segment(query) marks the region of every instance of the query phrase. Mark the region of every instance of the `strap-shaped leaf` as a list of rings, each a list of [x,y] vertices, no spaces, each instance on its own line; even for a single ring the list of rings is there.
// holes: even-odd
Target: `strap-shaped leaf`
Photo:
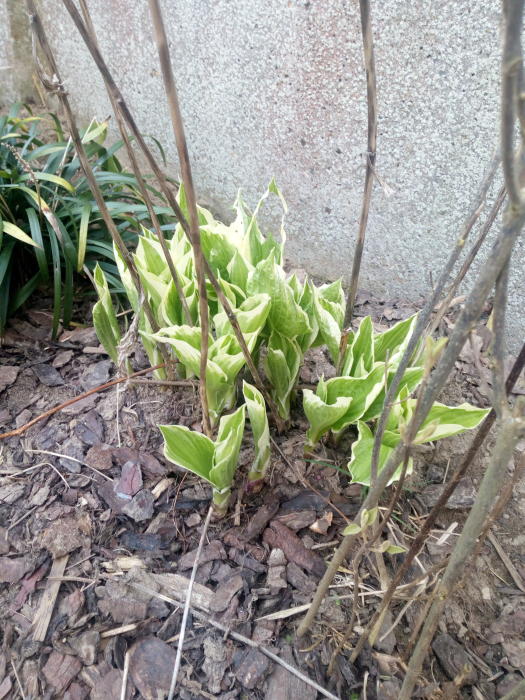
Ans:
[[[213,484],[211,472],[213,466],[214,444],[208,437],[200,433],[189,430],[186,426],[174,425],[158,425],[164,438],[164,454],[167,459],[175,464],[188,470]]]
[[[333,362],[337,363],[341,338],[341,327],[339,321],[340,316],[339,311],[338,304],[323,296],[320,290],[314,288],[314,297],[313,299],[316,319],[318,324],[321,337],[328,349]]]
[[[118,363],[118,354],[117,347],[121,339],[120,329],[111,298],[107,281],[103,272],[98,263],[97,264],[94,271],[94,281],[99,300],[94,306],[92,311],[94,327],[99,340],[114,363]]]
[[[268,294],[257,294],[248,298],[241,304],[239,308],[234,310],[239,325],[243,333],[257,333],[262,330],[266,322],[270,309],[271,300]],[[214,316],[214,323],[216,330],[218,336],[229,334],[233,334],[233,329],[224,311]]]
[[[345,360],[342,372],[343,376],[349,376],[354,377],[361,376],[371,371],[374,365],[375,360],[374,355],[373,328],[371,318],[368,316],[362,319],[358,331],[354,334],[351,350],[347,353],[348,361]]]

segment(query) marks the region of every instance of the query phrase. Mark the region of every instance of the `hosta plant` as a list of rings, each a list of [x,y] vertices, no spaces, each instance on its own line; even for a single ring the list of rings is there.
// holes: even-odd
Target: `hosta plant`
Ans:
[[[212,486],[214,506],[218,514],[224,514],[227,508],[230,497],[245,425],[245,406],[241,405],[233,414],[223,416],[219,423],[217,437],[215,441],[200,433],[192,431],[184,426],[174,425],[170,426],[164,425],[159,426],[164,438],[164,454],[166,458],[175,464],[190,471],[205,480]]]
[[[208,360],[206,370],[206,386],[209,412],[212,426],[216,424],[223,411],[233,408],[236,398],[236,378],[245,364],[245,358],[230,324],[225,315],[221,313],[214,318],[216,337],[210,334],[208,345]],[[167,343],[173,347],[175,354],[186,369],[188,375],[200,376],[201,348],[201,335],[199,327],[182,325],[163,328],[157,333],[141,333],[145,337],[153,341]],[[243,302],[237,312],[237,317],[249,350],[253,351],[259,334],[264,326],[270,305],[269,295],[259,294]]]
[[[307,447],[313,447],[325,433],[331,431],[337,439],[345,429],[359,421],[371,421],[380,415],[388,386],[392,380],[417,318],[414,316],[395,325],[384,333],[374,334],[371,317],[365,317],[361,322],[358,330],[351,339],[346,352],[342,375],[325,381],[321,378],[315,392],[306,388],[303,392],[303,407],[310,424],[307,434]],[[411,394],[423,378],[424,368],[421,361],[417,361],[415,365],[406,369],[397,396],[406,389]]]
[[[256,387],[244,381],[243,384],[243,394],[252,430],[255,453],[255,457],[248,474],[248,483],[247,487],[249,491],[258,491],[262,486],[266,472],[270,464],[271,456],[270,434],[265,402],[263,396]]]
[[[477,427],[487,414],[490,409],[480,409],[466,403],[456,407],[447,406],[436,401],[412,442],[417,445],[435,441],[458,434]],[[416,400],[408,398],[406,389],[402,394],[401,399],[392,409],[382,440],[379,457],[378,472],[383,468],[395,448],[403,438],[416,405]],[[352,446],[352,457],[348,464],[348,469],[354,482],[369,486],[371,474],[371,460],[374,441],[374,431],[363,421],[358,421],[358,437]],[[396,481],[399,477],[402,466],[401,463],[389,483]],[[413,469],[413,459],[409,458],[407,469],[409,475]]]

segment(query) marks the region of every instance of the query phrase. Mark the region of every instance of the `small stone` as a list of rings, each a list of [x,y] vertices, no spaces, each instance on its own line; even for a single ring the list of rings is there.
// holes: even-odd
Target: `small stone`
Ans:
[[[509,663],[514,667],[521,670],[525,670],[525,641],[514,639],[505,639],[502,643],[502,647],[504,652],[507,656]]]
[[[387,610],[384,617],[379,634],[374,645],[375,648],[389,655],[391,655],[395,648],[397,643],[396,637],[393,630],[391,631],[384,637],[385,633],[393,626],[393,617],[391,611]]]
[[[38,364],[33,367],[33,370],[40,382],[46,386],[51,387],[60,386],[64,384],[64,381],[58,371],[52,366],[48,364]]]
[[[426,477],[427,481],[433,484],[439,484],[443,483],[445,472],[445,467],[440,465],[430,464],[427,469],[426,473]]]
[[[270,668],[270,660],[266,656],[256,649],[250,649],[239,666],[235,674],[237,679],[244,688],[251,690],[260,685]]]
[[[114,698],[120,698],[121,696],[123,672],[118,669],[114,668],[97,680],[94,685],[90,696],[91,700],[111,700]],[[126,700],[130,698],[133,691],[129,682],[126,689]]]
[[[14,383],[17,377],[20,370],[18,367],[8,365],[0,366],[0,392],[4,391],[6,388]]]
[[[42,505],[47,501],[50,491],[50,487],[46,484],[41,487],[37,488],[36,492],[30,497],[30,506],[38,506]]]
[[[103,360],[90,366],[85,370],[80,379],[80,382],[84,390],[87,391],[107,383],[109,377],[109,373],[113,363],[111,360]]]
[[[70,361],[73,356],[73,351],[69,350],[58,351],[52,363],[53,367],[58,369],[64,366]]]
[[[12,558],[5,556],[0,558],[0,583],[15,583],[21,579],[29,570],[31,566],[30,562],[23,557],[16,558]]]
[[[61,442],[67,438],[67,433],[63,426],[50,425],[46,425],[36,436],[35,442],[38,449],[46,450],[57,451],[57,447]]]
[[[142,489],[143,483],[142,475],[140,467],[137,462],[130,460],[123,465],[122,469],[121,476],[115,487],[115,490],[118,497],[126,496],[130,498],[137,494]]]

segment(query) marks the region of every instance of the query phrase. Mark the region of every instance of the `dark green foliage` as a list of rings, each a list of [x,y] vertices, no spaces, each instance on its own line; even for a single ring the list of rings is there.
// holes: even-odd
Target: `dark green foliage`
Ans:
[[[54,297],[54,333],[61,319],[64,326],[70,322],[75,285],[93,270],[97,262],[104,271],[111,291],[118,293],[123,291],[114,260],[112,242],[81,168],[72,143],[64,133],[55,114],[33,115],[29,107],[18,103],[12,106],[9,113],[0,117],[0,336],[4,331],[7,320],[41,285],[52,289]],[[82,133],[83,143],[106,204],[126,244],[133,247],[142,222],[149,224],[148,212],[137,186],[135,177],[124,169],[116,155],[122,146],[122,140],[106,147],[107,123],[93,121]],[[162,224],[167,226],[172,211],[163,205],[155,208]],[[150,187],[154,202],[163,202],[162,196]],[[23,235],[32,238],[33,245]]]

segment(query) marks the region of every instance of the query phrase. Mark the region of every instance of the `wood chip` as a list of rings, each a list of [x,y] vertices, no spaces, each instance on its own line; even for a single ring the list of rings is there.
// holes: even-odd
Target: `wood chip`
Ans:
[[[47,584],[34,619],[33,641],[44,642],[61,583],[61,579],[64,573],[69,556],[70,555],[66,554],[63,556],[59,557],[53,561]]]

